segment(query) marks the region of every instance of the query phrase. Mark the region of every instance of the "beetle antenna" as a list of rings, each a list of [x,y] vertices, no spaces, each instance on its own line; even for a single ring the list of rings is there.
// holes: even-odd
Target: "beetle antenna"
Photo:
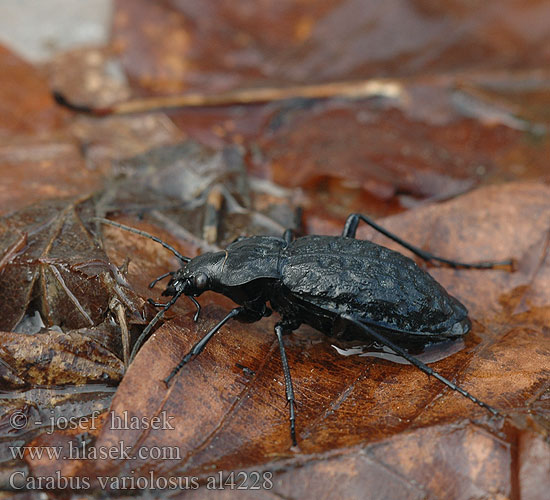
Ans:
[[[173,247],[159,238],[148,233],[144,231],[116,222],[104,218],[98,217],[93,218],[102,223],[116,227],[124,230],[130,232],[143,236],[152,240],[160,244],[164,247],[172,252],[181,262],[186,263],[190,262],[191,258],[184,256]]]

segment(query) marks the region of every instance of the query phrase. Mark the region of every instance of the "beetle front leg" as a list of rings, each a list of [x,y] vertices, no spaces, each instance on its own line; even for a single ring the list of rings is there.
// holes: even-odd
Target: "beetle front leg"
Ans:
[[[201,307],[197,300],[193,297],[192,296],[188,296],[188,297],[194,304],[196,308],[196,311],[193,319],[195,323],[196,322],[197,322],[199,318],[201,310]]]
[[[211,339],[221,328],[226,322],[242,313],[246,309],[242,307],[237,307],[233,309],[215,326],[195,344],[189,352],[184,356],[180,362],[164,380],[167,387],[171,380],[181,369],[185,364],[202,352],[206,345]]]
[[[165,273],[160,276],[159,276],[152,281],[148,286],[151,289],[160,281],[169,276],[173,276],[175,273],[175,271],[172,271]]]
[[[283,327],[279,322],[275,326],[275,331],[278,340],[285,382],[285,388],[287,401],[289,405],[290,418],[290,432],[293,445],[297,446],[295,426],[295,400],[292,381],[289,367],[283,341]]]
[[[514,260],[510,259],[503,261],[495,262],[491,261],[475,263],[465,263],[439,257],[432,254],[408,243],[389,231],[385,229],[367,217],[361,214],[350,214],[347,219],[342,234],[343,237],[355,238],[358,225],[361,220],[382,234],[406,248],[419,257],[428,262],[436,261],[454,268],[458,267],[462,268],[481,269],[507,268],[512,271],[514,267]]]

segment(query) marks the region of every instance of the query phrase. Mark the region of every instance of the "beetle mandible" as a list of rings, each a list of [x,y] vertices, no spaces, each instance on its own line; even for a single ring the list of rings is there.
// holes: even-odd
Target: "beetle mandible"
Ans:
[[[190,297],[197,309],[194,319],[198,319],[201,307],[195,298],[208,290],[225,295],[238,305],[196,343],[164,381],[167,386],[184,365],[200,353],[215,334],[232,318],[252,323],[270,315],[273,308],[282,318],[275,326],[284,375],[286,397],[289,407],[291,441],[296,445],[296,424],[294,391],[282,335],[291,332],[305,323],[328,335],[367,336],[386,346],[421,370],[495,415],[499,415],[498,411],[442,376],[394,342],[415,340],[436,341],[464,336],[471,329],[466,307],[443,288],[438,282],[411,259],[397,252],[369,241],[355,239],[357,227],[361,220],[424,260],[454,267],[485,269],[514,265],[512,261],[497,262],[463,263],[438,257],[406,242],[362,214],[351,214],[347,220],[341,236],[324,236],[314,235],[295,238],[291,230],[287,230],[281,238],[264,236],[241,237],[222,251],[205,253],[192,259],[184,256],[171,246],[148,233],[105,219],[98,219],[103,222],[153,239],[174,253],[183,264],[180,268],[156,278],[149,287],[170,275],[170,280],[162,295],[172,297],[166,304],[150,302],[161,309],[138,338],[132,353],[133,357],[146,337],[168,309],[183,295]]]

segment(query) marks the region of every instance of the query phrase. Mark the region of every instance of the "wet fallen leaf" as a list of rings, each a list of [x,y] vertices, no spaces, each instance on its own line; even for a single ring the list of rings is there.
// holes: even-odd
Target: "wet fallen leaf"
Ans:
[[[0,358],[2,362],[0,373],[1,385],[5,387],[10,385],[19,386],[35,385],[40,386],[49,386],[69,384],[80,384],[93,382],[110,383],[118,382],[122,378],[124,367],[120,357],[83,332],[73,331],[66,333],[53,331],[31,335],[24,333],[0,332],[0,337],[3,348]]]
[[[84,47],[60,53],[46,64],[45,69],[48,74],[50,88],[58,92],[68,93],[79,100],[86,100],[92,98],[103,105],[126,99],[130,96],[130,90],[125,75],[115,54],[107,47]]]
[[[329,0],[311,7],[308,3],[286,0],[271,4],[232,4],[230,8],[224,4],[209,5],[199,0],[189,1],[171,0],[161,4],[138,0],[117,0],[114,28],[115,41],[122,50],[122,61],[135,87],[167,94],[189,89],[214,90],[288,84],[296,82],[316,82],[388,76],[404,76],[501,68],[539,68],[547,56],[548,33],[545,22],[549,14],[549,6],[544,2],[533,0],[519,4],[513,0],[504,0],[497,5],[456,3],[441,5],[426,1],[391,0],[382,5],[345,0]]]
[[[0,219],[0,245],[2,249],[0,291],[3,311],[0,336],[3,344],[1,376],[2,385],[11,388],[32,385],[82,384],[92,382],[117,382],[122,377],[123,369],[122,335],[136,324],[144,324],[143,311],[145,302],[130,288],[123,275],[109,260],[93,236],[93,205],[88,197],[78,200],[62,200],[42,202]]]
[[[306,188],[312,213],[324,212],[341,217],[352,211],[388,214],[399,208],[415,206],[426,202],[452,198],[476,186],[517,179],[538,179],[547,176],[548,141],[545,135],[535,134],[537,123],[510,124],[515,115],[503,111],[499,119],[485,120],[491,113],[478,104],[476,121],[457,103],[457,93],[452,83],[432,79],[419,84],[403,84],[401,99],[354,101],[346,100],[324,103],[296,110],[276,126],[269,126],[257,144],[263,155],[255,168],[268,169],[276,182],[286,186]],[[378,206],[371,200],[378,200]]]
[[[203,3],[173,1],[162,5],[119,0],[113,33],[134,88],[162,95],[188,91],[209,94],[229,89],[253,89],[325,82],[360,81],[383,78],[398,92],[367,100],[334,99],[325,104],[302,100],[265,106],[231,107],[227,109],[174,111],[170,114],[181,129],[199,141],[243,144],[255,152],[254,170],[283,185],[307,188],[306,209],[339,218],[352,211],[388,215],[429,200],[451,198],[478,185],[519,179],[548,177],[546,161],[549,153],[545,107],[548,91],[547,69],[536,62],[545,58],[544,43],[548,36],[538,21],[548,8],[533,0],[519,9],[513,0],[500,4],[498,10],[488,5],[467,6],[455,3],[438,8],[426,2],[393,1],[376,8],[347,0],[323,2],[315,8],[292,1],[279,2],[276,8],[204,7]],[[224,18],[225,30],[207,19]],[[512,37],[514,50],[507,50]]]
[[[80,143],[86,145],[86,161],[95,169],[99,169],[103,176],[110,178],[113,174],[112,166],[114,162],[141,154],[152,148],[171,145],[180,142],[184,136],[166,115],[159,113],[154,113],[143,116],[110,117],[99,121],[85,116],[76,117],[70,128],[71,132]]]

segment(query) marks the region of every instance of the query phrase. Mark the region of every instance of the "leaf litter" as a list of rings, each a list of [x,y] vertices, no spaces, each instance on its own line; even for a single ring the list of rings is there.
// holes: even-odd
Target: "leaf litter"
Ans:
[[[144,303],[129,286],[121,272],[111,263],[93,236],[93,207],[88,197],[77,199],[44,201],[0,218],[0,245],[2,249],[0,295],[3,306],[0,330],[2,349],[0,355],[0,382],[3,393],[2,419],[6,424],[22,411],[29,422],[34,411],[37,420],[46,421],[49,412],[69,418],[86,415],[90,405],[85,402],[92,395],[101,411],[105,411],[113,392],[112,387],[121,380],[124,370],[121,335],[122,325],[117,323],[115,309],[123,307],[125,328],[145,323],[145,319],[141,316]],[[33,426],[29,424],[25,429],[27,439],[44,431],[44,425]],[[49,386],[49,397],[37,398],[36,391]],[[61,405],[58,400],[70,400],[72,404]],[[73,391],[63,389],[64,386],[75,386]],[[67,413],[59,413],[56,409],[63,408]],[[10,428],[5,437],[10,441]]]
[[[173,309],[174,318],[160,327],[142,349],[116,393],[107,421],[118,418],[165,416],[171,424],[165,429],[122,429],[106,424],[97,437],[96,446],[112,446],[121,440],[135,453],[141,449],[178,447],[177,459],[139,460],[88,460],[74,473],[90,475],[180,475],[206,477],[213,468],[227,470],[253,469],[284,470],[282,477],[301,469],[306,456],[314,468],[316,457],[339,450],[350,460],[357,460],[357,450],[403,476],[403,485],[421,483],[435,494],[441,483],[422,482],[426,469],[406,468],[399,460],[413,454],[429,457],[427,442],[439,449],[451,435],[460,438],[452,452],[470,459],[454,464],[465,477],[478,478],[468,487],[496,487],[499,492],[509,491],[511,479],[500,473],[511,459],[511,443],[506,436],[512,422],[524,422],[515,433],[548,433],[549,425],[547,358],[550,346],[545,320],[550,310],[544,277],[548,269],[549,188],[522,183],[482,189],[442,205],[428,206],[384,220],[386,226],[430,251],[466,260],[511,256],[518,260],[518,272],[431,269],[439,281],[468,306],[475,326],[465,341],[467,348],[437,363],[436,370],[508,415],[507,419],[493,419],[463,398],[409,366],[351,356],[343,357],[319,333],[305,327],[285,340],[298,402],[299,451],[289,449],[283,378],[272,331],[274,318],[251,325],[230,322],[199,357],[185,367],[168,390],[161,382],[191,344],[230,307],[227,299],[211,296],[204,317],[194,326],[191,309],[182,303]],[[528,282],[532,293],[524,308],[536,304],[531,321],[513,311],[505,297]],[[37,476],[54,465],[28,463]],[[471,446],[482,438],[488,443],[479,448],[480,455],[471,457]],[[386,457],[377,452],[382,445],[396,450]],[[464,486],[458,482],[452,486],[460,497]],[[483,464],[484,471],[471,472],[475,464]],[[484,452],[492,457],[487,463]],[[445,475],[444,465],[438,474]]]
[[[129,431],[123,436],[138,447],[182,438],[182,459],[138,464],[164,474],[191,473],[210,474],[209,465],[274,471],[274,491],[258,493],[260,497],[361,497],[365,490],[402,498],[542,497],[548,488],[548,373],[548,228],[540,221],[547,216],[547,117],[541,104],[547,97],[545,70],[540,67],[548,31],[540,28],[547,7],[534,2],[519,6],[507,1],[498,7],[451,5],[441,8],[422,2],[410,6],[398,1],[375,11],[355,9],[352,1],[328,2],[313,15],[286,3],[278,6],[277,17],[293,19],[282,32],[263,11],[251,16],[238,8],[204,15],[202,3],[151,5],[146,2],[117,2],[115,34],[133,89],[140,94],[187,89],[212,91],[269,84],[389,75],[400,83],[405,99],[283,104],[174,112],[168,117],[114,117],[99,121],[80,116],[70,124],[90,164],[109,172],[110,160],[131,156],[159,144],[173,144],[187,137],[218,147],[243,143],[252,160],[249,172],[291,187],[301,166],[310,167],[302,174],[308,233],[337,234],[348,211],[359,211],[385,216],[413,206],[417,209],[383,221],[398,234],[442,254],[473,259],[514,255],[519,267],[514,276],[430,268],[430,272],[468,305],[475,323],[463,350],[437,363],[436,367],[476,394],[509,409],[507,422],[495,421],[410,368],[353,356],[341,357],[319,333],[303,328],[287,339],[296,385],[300,386],[301,453],[289,453],[280,363],[273,349],[272,319],[244,328],[238,324],[228,325],[212,344],[176,381],[184,387],[165,394],[160,381],[194,339],[231,306],[224,298],[208,297],[209,306],[199,325],[192,324],[190,304],[180,303],[144,348],[122,384],[112,409],[120,414],[136,403],[136,414],[147,415],[167,409],[182,413],[173,432]],[[130,254],[128,281],[146,298],[148,280],[178,264],[153,245],[122,237],[110,228],[105,231],[110,257],[121,266]],[[499,185],[439,206],[433,200],[458,195],[473,186],[531,178],[539,185]],[[197,250],[158,226],[124,216],[124,222],[134,223],[180,246],[191,256]],[[29,463],[31,470],[85,474],[85,464]],[[77,443],[84,428],[36,437],[35,443]],[[46,128],[62,118],[41,82],[38,106],[46,109]],[[221,370],[231,384],[228,393],[207,390]],[[221,17],[240,30],[217,30],[215,22],[204,28],[201,20]],[[106,426],[90,433],[104,443],[116,438],[116,431]],[[325,64],[335,59],[333,41],[339,39],[344,29],[346,42],[336,48],[340,64]],[[28,118],[20,130],[40,129],[45,124]],[[350,25],[361,24],[367,16],[374,29],[350,31]],[[372,167],[382,160],[393,176],[360,162],[365,156]],[[210,498],[210,492],[202,489],[185,495]],[[130,463],[114,463],[113,470],[126,471]],[[344,168],[349,162],[361,167],[361,172]],[[205,432],[198,426],[205,414],[208,418]],[[34,395],[29,392],[28,411],[32,413]],[[325,171],[320,177],[314,170],[317,162]],[[245,25],[252,35],[237,36]],[[471,215],[467,223],[459,221],[465,212]],[[332,136],[316,129],[343,132]],[[4,132],[16,122],[2,122]],[[313,162],[306,152],[315,145]],[[418,81],[410,78],[412,73],[424,74]],[[405,18],[409,31],[400,31]],[[10,247],[17,254],[17,240]]]

